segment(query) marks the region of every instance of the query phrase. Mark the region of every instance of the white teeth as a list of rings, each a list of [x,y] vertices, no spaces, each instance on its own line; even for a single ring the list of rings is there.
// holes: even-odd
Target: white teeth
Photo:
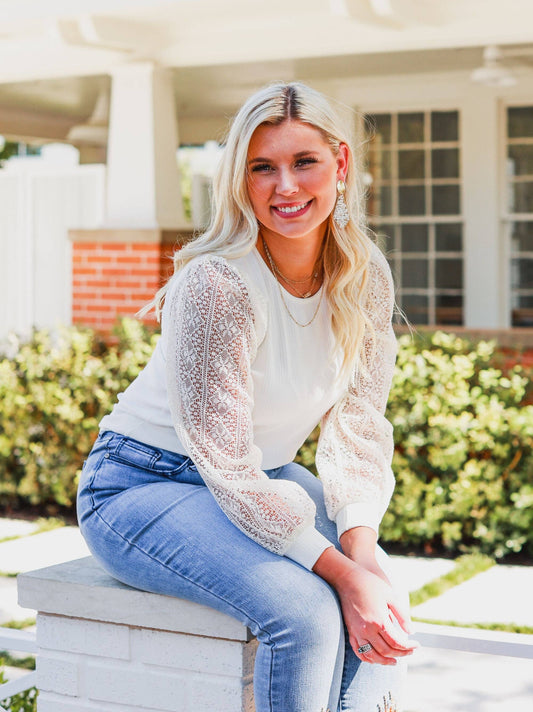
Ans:
[[[293,213],[297,212],[305,207],[309,203],[306,203],[308,202],[293,206],[281,207],[276,207],[276,211],[277,210],[283,213]]]

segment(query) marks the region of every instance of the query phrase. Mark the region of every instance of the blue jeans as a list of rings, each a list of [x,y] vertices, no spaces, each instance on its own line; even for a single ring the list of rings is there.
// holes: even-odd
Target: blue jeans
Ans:
[[[268,551],[237,529],[220,509],[189,458],[106,431],[99,436],[83,468],[78,495],[78,517],[81,530],[94,557],[112,575],[126,584],[143,590],[185,598],[225,612],[248,626],[259,641],[254,673],[254,693],[256,712],[396,712],[396,708],[383,702],[391,692],[395,698],[406,667],[400,660],[396,667],[361,663],[346,642],[342,617],[336,593],[323,579],[287,558]],[[336,528],[326,515],[321,482],[303,467],[292,463],[266,472],[272,478],[293,480],[302,486],[314,500],[317,508],[316,527],[338,547]]]

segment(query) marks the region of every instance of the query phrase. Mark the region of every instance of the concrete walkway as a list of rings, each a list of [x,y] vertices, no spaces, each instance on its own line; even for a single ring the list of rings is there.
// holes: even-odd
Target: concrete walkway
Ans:
[[[533,661],[495,656],[428,649],[421,649],[411,659],[405,705],[406,712],[533,712]],[[533,627],[533,566],[496,566],[412,610],[412,616],[437,621],[454,621],[460,623],[517,623]],[[26,521],[0,519],[0,572],[5,575],[0,576],[0,625],[12,620],[24,620],[33,616],[36,612],[18,607],[14,574],[85,556],[89,553],[77,527],[65,527],[39,534],[32,534],[36,527]],[[451,560],[392,556],[393,575],[411,591],[415,590],[453,569],[455,563]],[[6,542],[1,540],[13,536],[20,537]]]

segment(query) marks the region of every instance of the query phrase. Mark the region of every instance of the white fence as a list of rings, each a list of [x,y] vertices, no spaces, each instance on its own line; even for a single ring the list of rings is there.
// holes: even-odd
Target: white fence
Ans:
[[[0,627],[0,651],[5,650],[34,654],[38,651],[34,633],[25,631],[14,630],[8,628]],[[4,700],[37,685],[37,672],[30,672],[20,677],[0,685],[0,703]],[[0,712],[6,712],[5,708],[0,705]]]
[[[68,238],[68,228],[95,228],[101,226],[104,213],[105,187],[105,165],[87,165],[51,168],[44,162],[27,160],[0,170],[0,304],[0,342],[11,332],[27,334],[33,326],[52,327],[59,323],[71,323],[71,248]]]

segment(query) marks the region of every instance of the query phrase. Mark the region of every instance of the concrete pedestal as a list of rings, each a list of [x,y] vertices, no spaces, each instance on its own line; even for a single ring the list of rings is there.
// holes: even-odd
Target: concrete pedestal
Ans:
[[[254,712],[252,674],[257,644],[247,628],[232,618],[206,607],[180,599],[143,592],[121,584],[103,571],[92,556],[20,575],[18,580],[19,604],[37,610],[37,666],[39,694],[38,712],[163,712]]]

